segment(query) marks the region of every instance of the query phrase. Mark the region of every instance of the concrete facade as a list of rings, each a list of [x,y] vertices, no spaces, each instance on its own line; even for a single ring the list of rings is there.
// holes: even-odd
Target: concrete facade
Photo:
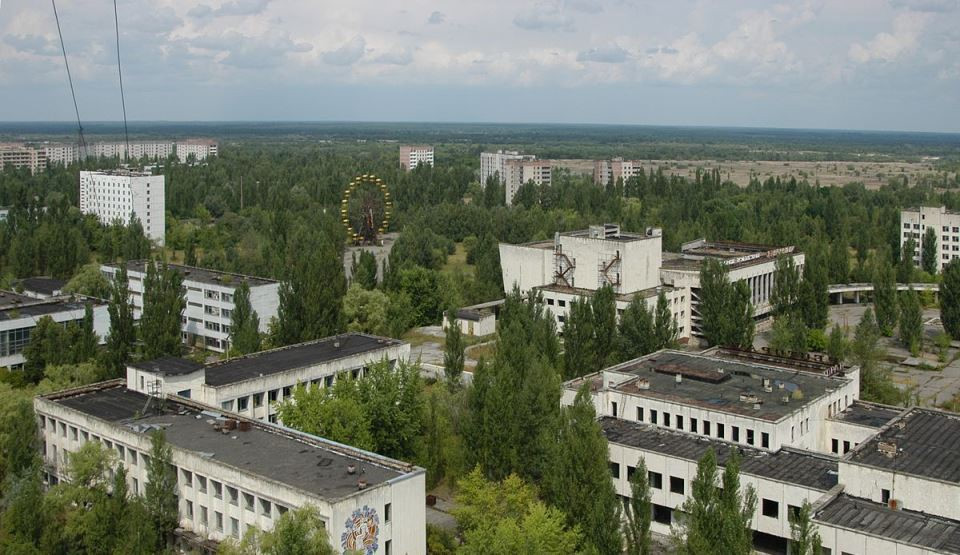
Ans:
[[[594,162],[594,182],[599,185],[605,186],[609,184],[616,184],[619,180],[625,181],[640,174],[644,169],[641,161],[625,160],[621,158],[616,158],[611,160],[598,160]]]
[[[900,222],[900,247],[902,251],[908,240],[912,238],[915,242],[916,246],[914,261],[917,266],[921,266],[921,258],[923,247],[923,240],[927,227],[932,228],[936,231],[937,243],[937,270],[942,271],[943,267],[953,260],[960,259],[960,213],[951,211],[942,207],[922,207],[909,209],[901,211]]]
[[[186,306],[182,315],[182,336],[185,343],[206,348],[218,352],[225,352],[229,347],[230,329],[236,289],[245,280],[250,287],[250,305],[259,317],[259,331],[267,333],[270,319],[276,317],[279,306],[279,282],[270,279],[216,271],[182,265],[167,264],[182,275],[186,300]],[[135,320],[140,320],[143,307],[144,281],[146,274],[145,261],[131,261],[126,264]],[[112,281],[118,269],[116,265],[102,265],[101,270],[106,278]]]
[[[80,182],[79,206],[82,213],[95,215],[106,226],[118,221],[125,226],[129,225],[135,217],[143,227],[146,237],[161,247],[165,241],[165,178],[161,175],[154,176],[146,173],[118,170],[105,172],[93,171],[80,171]]]
[[[38,299],[5,291],[0,291],[0,367],[19,368],[26,361],[22,353],[30,339],[30,334],[42,317],[49,316],[56,322],[65,326],[72,322],[79,323],[84,317],[87,304],[93,308],[93,326],[102,344],[109,334],[110,326],[106,302],[84,297],[56,297],[45,299]]]
[[[434,166],[434,147],[422,145],[402,145],[399,149],[399,159],[400,167],[406,171],[410,171],[422,163],[430,166]]]
[[[127,470],[130,493],[142,495],[147,478],[147,459],[151,448],[150,431],[163,428],[172,453],[179,507],[180,527],[185,531],[213,541],[242,537],[249,526],[269,531],[284,512],[308,505],[316,507],[338,553],[365,542],[378,553],[425,553],[424,469],[320,438],[226,412],[189,400],[173,397],[163,400],[124,389],[120,380],[35,398],[34,404],[41,436],[41,445],[45,474],[51,484],[66,478],[64,471],[69,454],[91,440],[117,453],[117,459]]]

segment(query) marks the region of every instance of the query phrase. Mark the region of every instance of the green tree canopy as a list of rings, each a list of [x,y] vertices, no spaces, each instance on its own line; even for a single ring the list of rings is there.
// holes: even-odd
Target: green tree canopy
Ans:
[[[182,325],[181,318],[186,305],[185,295],[182,286],[183,278],[179,272],[165,264],[159,265],[155,262],[149,262],[147,266],[144,280],[143,309],[140,324],[140,330],[143,343],[143,355],[147,360],[169,355],[178,357],[182,351],[181,329]]]
[[[256,312],[251,305],[249,283],[244,279],[235,290],[234,297],[234,308],[231,315],[230,344],[231,352],[237,356],[257,352],[261,349],[260,319]]]
[[[936,274],[939,266],[937,242],[937,233],[933,226],[928,226],[922,238],[921,264],[924,271],[932,275]]]
[[[940,288],[940,304],[941,318],[945,331],[954,339],[960,339],[960,260],[954,259],[943,269],[943,277]]]

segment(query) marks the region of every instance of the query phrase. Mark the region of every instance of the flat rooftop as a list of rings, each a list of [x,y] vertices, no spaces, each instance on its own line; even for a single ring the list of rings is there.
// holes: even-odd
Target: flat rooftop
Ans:
[[[320,364],[363,353],[376,351],[403,344],[400,340],[357,333],[349,333],[318,340],[251,354],[242,357],[200,365],[188,360],[176,357],[165,357],[130,365],[137,368],[165,375],[178,375],[205,369],[205,383],[210,386],[218,387],[305,367]]]
[[[866,402],[857,400],[845,409],[829,419],[877,429],[881,428],[899,416],[906,409]]]
[[[566,286],[558,284],[549,284],[535,287],[533,289],[549,292],[569,294],[590,298],[596,293],[596,290]],[[616,300],[624,302],[629,302],[635,298],[645,298],[656,297],[660,291],[669,292],[675,289],[670,286],[662,286],[664,285],[627,293],[620,293],[616,294]]]
[[[867,465],[898,473],[908,474],[924,478],[955,483],[960,482],[960,414],[916,407],[906,411],[883,427],[878,434],[863,442],[848,455],[846,460],[851,463]]]
[[[92,171],[84,170],[80,173],[84,173],[96,175],[116,176],[137,177],[146,177],[154,175],[146,172],[144,172],[126,169],[116,169],[112,170],[96,170]]]
[[[277,283],[277,280],[209,269],[177,264],[166,264],[169,268],[174,269],[181,273],[185,280],[223,286],[236,286],[245,281],[252,287],[254,286]],[[128,272],[146,273],[146,267],[150,260],[136,260],[126,262]],[[107,267],[118,268],[119,264],[106,264]]]
[[[840,494],[814,513],[815,521],[912,545],[938,552],[960,554],[960,521],[908,510],[892,510],[884,504]]]
[[[801,252],[793,246],[778,246],[728,241],[709,241],[701,239],[682,244],[680,253],[674,253],[666,252],[662,253],[662,268],[667,270],[684,271],[699,271],[704,259],[710,258],[722,261],[731,269],[737,269],[774,261],[781,254],[800,254]]]
[[[731,444],[719,440],[671,430],[649,424],[607,417],[600,420],[602,430],[609,442],[686,460],[696,462],[712,447],[716,453],[719,465],[723,465],[729,457],[732,449],[741,451],[741,472],[822,491],[828,491],[838,483],[838,460],[822,455],[787,448],[771,453]]]
[[[7,320],[14,320],[27,317],[32,317],[36,318],[61,312],[76,310],[83,310],[88,303],[97,306],[107,303],[84,297],[65,297],[45,299],[37,299],[6,291],[0,291],[0,321]]]
[[[610,387],[615,391],[633,395],[700,407],[705,409],[771,421],[777,421],[802,407],[808,402],[842,386],[847,380],[842,377],[831,377],[793,368],[787,358],[781,366],[772,363],[744,362],[720,357],[669,350],[664,350],[605,369],[607,371],[628,374],[634,376]],[[764,389],[765,380],[769,384],[770,392]]]
[[[168,398],[158,412],[155,398],[147,415],[141,416],[149,399],[146,395],[126,389],[119,380],[44,397],[49,401],[121,427],[145,434],[156,428],[163,428],[170,444],[240,470],[302,490],[331,501],[346,497],[358,491],[357,481],[362,475],[371,488],[402,476],[423,471],[413,465],[342,445],[275,425],[247,419],[193,402]],[[226,435],[212,425],[224,416],[252,422],[250,431],[233,430]],[[357,473],[353,475],[347,473],[347,464],[356,465]]]
[[[44,276],[33,277],[25,278],[19,281],[19,285],[25,290],[51,296],[62,290],[66,283],[66,281]]]

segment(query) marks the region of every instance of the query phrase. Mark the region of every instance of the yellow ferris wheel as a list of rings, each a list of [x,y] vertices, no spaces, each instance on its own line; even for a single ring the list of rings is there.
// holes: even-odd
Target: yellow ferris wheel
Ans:
[[[345,188],[341,203],[341,220],[351,240],[356,244],[376,244],[380,235],[387,231],[392,211],[392,202],[390,193],[386,183],[381,179],[372,174],[364,174],[356,177]]]

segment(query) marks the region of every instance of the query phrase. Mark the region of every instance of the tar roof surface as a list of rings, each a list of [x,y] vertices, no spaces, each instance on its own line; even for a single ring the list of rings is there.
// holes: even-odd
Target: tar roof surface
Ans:
[[[908,510],[891,510],[884,504],[840,494],[815,514],[814,520],[849,529],[923,547],[939,552],[960,554],[960,521],[940,517]]]
[[[11,293],[4,292],[0,298],[0,320],[12,320],[27,317],[38,317],[71,310],[83,310],[87,304],[91,302],[95,305],[104,304],[91,301],[75,300],[68,298],[36,299],[19,295],[15,296],[21,300],[19,304],[12,302]]]
[[[662,428],[649,424],[607,417],[601,419],[602,430],[609,442],[697,462],[712,446],[717,456],[718,464],[722,465],[728,459],[731,449],[738,449],[742,452],[741,469],[743,473],[798,485],[826,492],[837,484],[838,461],[828,457],[807,452],[784,449],[773,453],[747,448],[712,439]]]
[[[846,380],[756,363],[746,363],[722,358],[669,350],[665,350],[606,369],[636,376],[611,388],[632,395],[698,406],[704,409],[740,415],[770,421],[777,421],[802,407],[805,403],[841,386]],[[753,402],[740,401],[741,394],[755,395],[760,402],[757,408]],[[769,379],[773,390],[769,392],[763,390],[763,378]],[[649,380],[649,390],[638,387],[638,379]],[[798,390],[802,393],[802,400],[794,400],[794,393]],[[683,380],[678,384],[675,377],[680,372]],[[785,404],[782,399],[785,395],[791,398]]]
[[[931,409],[913,408],[891,422],[876,435],[861,444],[847,456],[851,463],[860,463],[902,473],[955,483],[960,482],[960,415]],[[881,442],[895,445],[898,453],[890,457],[877,449]]]
[[[663,285],[627,293],[619,293],[615,295],[618,301],[629,302],[635,298],[648,298],[657,296],[660,291],[669,292],[675,289],[670,286],[664,286]],[[538,286],[533,289],[551,292],[562,293],[587,297],[592,297],[596,292],[596,290],[566,286],[558,284],[546,284],[548,285]]]
[[[398,340],[354,333],[331,337],[312,342],[300,344],[254,354],[239,358],[212,364],[206,367],[206,384],[212,386],[221,386],[267,375],[279,373],[293,369],[323,363],[342,358],[402,344]]]
[[[251,286],[255,286],[276,283],[276,280],[208,269],[176,264],[166,264],[169,268],[177,270],[187,280],[215,285],[230,287],[236,286],[245,281]],[[143,260],[127,261],[127,270],[145,273],[147,261]],[[109,267],[117,267],[117,264],[110,264]]]
[[[666,270],[687,271],[694,271],[699,272],[705,258],[727,258],[706,254],[696,253],[689,251],[683,254],[677,253],[662,252],[662,257],[661,268]],[[775,257],[760,256],[756,258],[727,265],[728,269],[737,269],[770,262],[775,262]],[[793,255],[799,254],[799,251],[793,251]],[[745,253],[740,253],[741,257]]]
[[[339,499],[357,491],[357,481],[362,475],[372,487],[417,470],[414,466],[392,460],[392,465],[376,462],[368,455],[341,447],[325,447],[321,440],[303,438],[255,421],[250,431],[242,432],[237,429],[226,435],[212,427],[212,416],[204,414],[194,406],[167,400],[163,414],[137,417],[145,408],[148,397],[118,385],[107,389],[102,389],[53,400],[59,404],[142,433],[146,432],[148,426],[164,427],[167,441],[182,449],[210,455],[212,460],[309,492],[325,499]],[[347,474],[347,464],[357,465],[357,475]],[[356,452],[358,456],[349,456],[348,452]]]
[[[902,413],[904,409],[900,408],[864,402],[857,400],[844,410],[831,419],[843,421],[849,423],[874,428],[881,428]]]
[[[177,375],[188,374],[204,368],[204,365],[188,359],[171,356],[165,356],[156,359],[134,363],[129,366],[153,373],[165,375]]]
[[[52,295],[59,291],[61,291],[66,284],[66,281],[48,277],[30,277],[20,280],[20,284],[26,291],[32,291],[48,295]]]
[[[4,310],[10,308],[16,308],[24,304],[38,303],[38,300],[27,296],[18,294],[12,291],[0,290],[0,310]]]

